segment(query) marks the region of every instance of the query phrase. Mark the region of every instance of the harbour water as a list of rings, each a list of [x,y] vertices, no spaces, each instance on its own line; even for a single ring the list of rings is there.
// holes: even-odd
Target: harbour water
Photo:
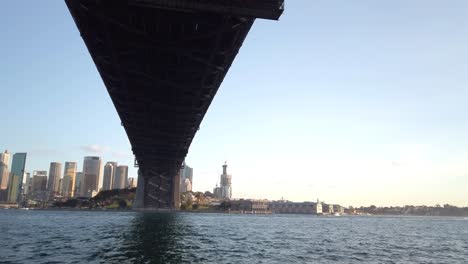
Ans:
[[[412,217],[344,216],[338,217],[319,217],[307,215],[252,215],[185,213],[158,213],[87,211],[55,211],[13,210],[0,210],[0,263],[452,263],[468,263],[468,218]]]

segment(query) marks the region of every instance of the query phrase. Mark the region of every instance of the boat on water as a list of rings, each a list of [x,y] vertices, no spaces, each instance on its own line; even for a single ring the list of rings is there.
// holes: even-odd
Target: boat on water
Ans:
[[[337,212],[336,213],[335,211],[334,216],[342,216]]]

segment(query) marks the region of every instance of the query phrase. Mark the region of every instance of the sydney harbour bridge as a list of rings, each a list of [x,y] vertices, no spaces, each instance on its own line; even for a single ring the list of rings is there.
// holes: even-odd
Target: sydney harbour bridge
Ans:
[[[139,168],[136,208],[177,208],[179,201],[179,171],[193,139],[207,110],[256,18],[278,20],[284,9],[284,0],[65,0],[72,16],[106,87],[128,136],[135,158],[135,163]]]

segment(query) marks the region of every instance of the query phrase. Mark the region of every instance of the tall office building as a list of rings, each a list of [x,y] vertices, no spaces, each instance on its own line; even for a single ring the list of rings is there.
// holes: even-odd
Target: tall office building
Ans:
[[[36,193],[45,192],[47,189],[47,171],[33,171],[32,184],[31,193]]]
[[[114,182],[114,188],[112,189],[123,189],[127,188],[128,176],[128,166],[120,165],[121,166],[117,166]]]
[[[83,173],[82,172],[78,172],[76,173],[75,182],[75,188],[74,193],[75,197],[78,197],[82,195],[81,192],[82,178]]]
[[[94,192],[99,192],[99,183],[101,168],[101,157],[90,156],[84,158],[83,168],[83,172],[81,190],[81,196],[88,197],[92,197]]]
[[[8,167],[10,160],[10,152],[9,154],[8,150],[6,150],[2,153],[0,153],[0,162],[1,162],[7,165]]]
[[[62,186],[62,195],[66,197],[73,197],[74,195],[75,187],[75,183],[77,167],[77,163],[75,162],[65,162],[64,177],[63,175]]]
[[[26,195],[30,194],[31,190],[32,183],[30,175],[30,173],[26,172],[25,172],[23,176],[22,192],[25,196]]]
[[[0,190],[4,190],[7,189],[8,186],[9,172],[7,164],[0,162]]]
[[[0,190],[5,190],[8,188],[9,172],[10,153],[6,150],[2,153],[0,153]]]
[[[15,153],[13,156],[11,170],[9,179],[8,184],[8,190],[7,201],[13,203],[18,201],[20,197],[22,187],[23,177],[25,170],[26,161],[27,153]]]
[[[232,195],[232,189],[231,184],[232,176],[227,174],[227,164],[226,162],[223,166],[223,173],[220,177],[220,194],[222,199],[231,199]]]
[[[0,163],[0,201],[6,201],[7,199],[8,177],[9,179],[8,167],[7,165],[1,162]]]
[[[102,190],[109,190],[113,189],[114,182],[115,178],[115,174],[117,169],[117,162],[107,162],[105,166],[104,167],[103,183]]]
[[[51,162],[50,165],[49,175],[48,184],[48,188],[47,188],[49,192],[51,197],[52,197],[56,196],[60,194],[60,183],[62,167],[62,164],[58,162]]]
[[[193,168],[189,167],[184,160],[182,168],[180,170],[180,189],[179,189],[181,193],[189,191],[193,191],[192,190]]]

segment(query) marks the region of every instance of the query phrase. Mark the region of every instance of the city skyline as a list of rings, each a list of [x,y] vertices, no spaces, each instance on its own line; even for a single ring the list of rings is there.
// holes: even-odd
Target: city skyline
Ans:
[[[466,1],[453,1],[450,7],[437,1],[419,1],[411,2],[399,0],[386,3],[363,1],[359,3],[290,1],[287,10],[276,27],[269,27],[265,21],[257,21],[207,113],[185,159],[198,171],[193,190],[211,190],[219,174],[219,163],[227,159],[235,179],[234,197],[279,199],[283,197],[295,201],[312,201],[318,198],[346,205],[391,205],[448,203],[460,206],[467,206],[466,190],[468,185],[468,125],[465,121],[468,108],[465,99],[468,95],[467,59],[468,23],[465,12],[468,7]],[[28,9],[20,3],[8,3],[0,12],[0,24],[7,40],[1,44],[0,55],[3,59],[0,78],[2,97],[8,98],[3,106],[10,113],[1,117],[0,150],[9,149],[11,153],[28,152],[27,171],[46,170],[50,161],[81,161],[84,156],[96,156],[123,164],[133,164],[133,157],[127,137],[103,84],[63,2],[31,3]],[[136,177],[136,169],[129,166],[129,175]]]
[[[10,164],[10,152],[6,150],[0,154],[0,203],[4,202],[13,203],[20,203],[29,198],[45,200],[53,200],[58,197],[67,199],[78,197],[93,197],[100,191],[132,188],[136,187],[136,178],[128,176],[128,165],[118,165],[114,162],[107,162],[105,167],[102,166],[102,158],[94,156],[87,156],[83,157],[83,172],[77,172],[77,162],[65,161],[62,168],[62,162],[54,161],[50,162],[49,170],[34,170],[31,172],[25,169],[28,162],[28,153],[24,152],[14,153]],[[102,176],[106,177],[106,165],[111,164],[116,165],[115,175],[112,175],[111,182],[115,176],[115,180],[114,184],[106,186],[106,181]],[[11,172],[8,171],[11,163]],[[83,190],[81,186],[85,187]]]

